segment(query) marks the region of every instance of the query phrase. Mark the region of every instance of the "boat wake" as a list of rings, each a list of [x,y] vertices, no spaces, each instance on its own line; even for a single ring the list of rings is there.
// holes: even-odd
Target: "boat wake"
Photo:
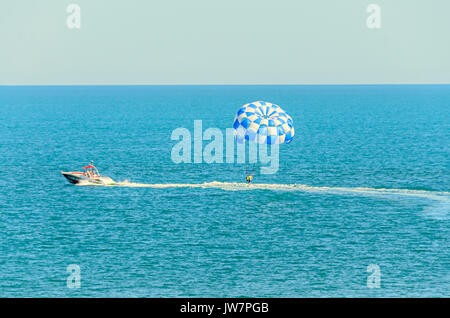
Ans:
[[[156,184],[135,183],[125,180],[114,184],[104,185],[95,184],[96,186],[109,187],[144,188],[155,188],[159,189],[174,188],[189,188],[218,189],[228,191],[250,191],[259,190],[282,191],[298,191],[314,193],[321,193],[347,195],[369,196],[396,197],[400,196],[405,197],[427,198],[437,203],[425,210],[426,214],[430,214],[432,218],[446,219],[450,212],[450,192],[403,189],[370,188],[366,187],[326,187],[312,186],[301,184],[250,184],[244,183],[222,182],[217,181],[202,183],[172,183]],[[81,185],[94,185],[94,184],[80,184]]]
[[[201,183],[166,183],[156,184],[135,183],[127,181],[123,181],[110,185],[104,185],[106,186],[140,188],[213,188],[231,191],[271,190],[293,191],[316,192],[343,192],[367,194],[386,193],[403,195],[428,197],[441,196],[450,196],[450,192],[402,189],[371,188],[365,187],[322,187],[299,184],[259,184],[255,183],[250,185],[246,183],[220,182],[217,181]]]
[[[420,197],[427,197],[431,198],[440,197],[450,197],[450,192],[438,191],[415,190],[403,189],[370,188],[364,187],[322,187],[299,184],[251,184],[243,183],[221,182],[216,181],[203,183],[179,183],[153,184],[135,183],[127,181],[122,181],[108,186],[138,188],[210,188],[221,189],[227,191],[240,191],[263,190],[295,191],[312,192],[340,193],[371,194],[389,194]]]

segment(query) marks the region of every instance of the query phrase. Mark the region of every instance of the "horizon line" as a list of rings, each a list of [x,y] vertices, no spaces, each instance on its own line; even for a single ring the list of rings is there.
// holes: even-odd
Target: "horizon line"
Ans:
[[[73,84],[0,84],[0,87],[70,87],[77,86],[81,87],[92,86],[153,86],[376,86],[399,85],[411,85],[409,86],[418,85],[450,85],[450,82],[444,82],[438,83],[244,83],[240,84],[226,83],[143,83],[132,84],[128,83],[123,84],[117,83],[113,83],[109,84],[105,83],[93,84],[94,83],[86,84],[75,83]]]

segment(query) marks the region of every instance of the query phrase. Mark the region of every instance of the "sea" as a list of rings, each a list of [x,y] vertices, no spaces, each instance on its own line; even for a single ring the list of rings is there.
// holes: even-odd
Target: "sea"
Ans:
[[[450,85],[278,85],[170,86],[1,86],[0,94],[0,297],[408,297],[450,297]],[[273,174],[261,174],[262,163],[174,162],[171,151],[178,141],[171,138],[175,129],[184,128],[194,135],[194,120],[201,120],[203,132],[208,128],[231,129],[237,111],[241,106],[254,101],[266,101],[279,105],[293,118],[295,133],[293,142],[279,146],[279,169]],[[60,171],[81,171],[92,159],[102,175],[115,180],[113,185],[69,184]],[[255,175],[251,186],[244,182],[248,173]],[[203,148],[212,141],[203,140]]]

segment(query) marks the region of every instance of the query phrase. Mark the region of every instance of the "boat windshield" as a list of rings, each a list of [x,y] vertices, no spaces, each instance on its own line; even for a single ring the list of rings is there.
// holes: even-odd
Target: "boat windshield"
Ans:
[[[91,164],[87,166],[83,167],[83,168],[85,171],[85,175],[91,178],[98,177],[100,177],[100,175],[96,167],[94,166],[92,161]]]

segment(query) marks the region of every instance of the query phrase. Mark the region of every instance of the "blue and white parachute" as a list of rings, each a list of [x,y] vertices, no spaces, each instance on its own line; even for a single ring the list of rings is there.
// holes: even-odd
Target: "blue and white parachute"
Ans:
[[[244,140],[254,141],[261,144],[282,144],[284,143],[289,144],[293,139],[295,133],[292,118],[279,106],[268,102],[258,101],[243,106],[239,109],[235,118],[233,127],[235,136],[238,142],[243,144]]]

